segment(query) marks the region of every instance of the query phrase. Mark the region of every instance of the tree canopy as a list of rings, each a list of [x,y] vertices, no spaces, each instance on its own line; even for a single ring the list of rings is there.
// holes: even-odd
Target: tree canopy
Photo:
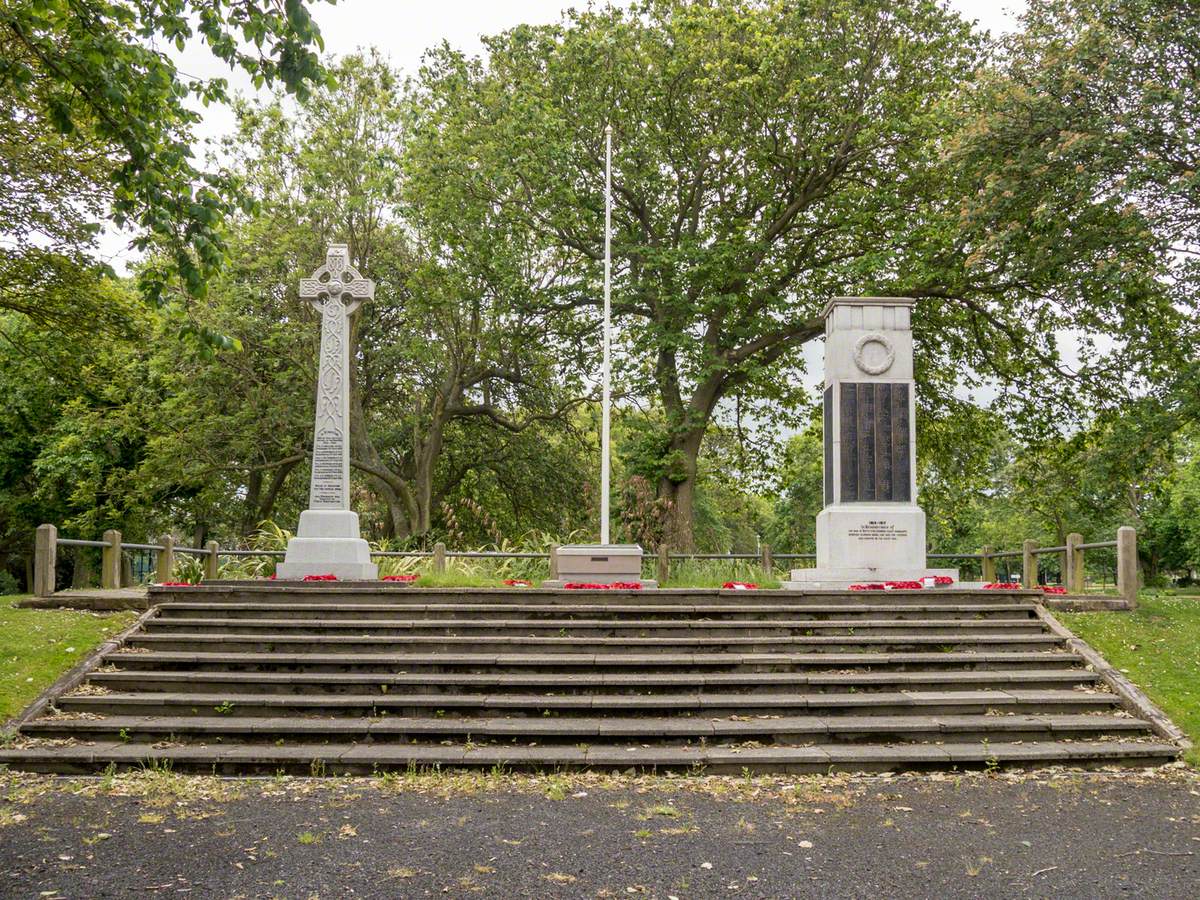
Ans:
[[[0,115],[0,394],[0,543],[14,567],[38,522],[53,521],[85,538],[114,526],[139,539],[170,529],[189,539],[247,540],[265,519],[290,526],[305,503],[319,324],[296,290],[332,241],[349,243],[354,264],[379,287],[352,320],[352,498],[369,537],[397,547],[579,539],[597,530],[599,305],[601,301],[604,128],[614,127],[614,301],[618,347],[613,506],[618,538],[702,550],[810,552],[821,492],[821,424],[803,351],[824,332],[819,312],[831,295],[887,294],[917,297],[918,480],[933,550],[957,553],[1033,539],[1059,545],[1072,530],[1104,538],[1119,524],[1136,524],[1147,577],[1188,574],[1200,565],[1194,510],[1198,488],[1200,163],[1200,41],[1178,0],[1031,0],[1017,32],[991,40],[934,0],[720,0],[642,0],[628,7],[570,11],[554,26],[520,26],[485,39],[481,57],[439,46],[407,77],[375,50],[320,61],[318,31],[302,2],[132,2],[10,3],[0,14],[0,86],[11,101]],[[238,124],[208,168],[190,154],[196,102],[226,102],[226,85],[182,76],[162,47],[194,39],[274,92],[233,102]],[[119,278],[95,256],[97,227],[122,221],[146,252],[135,278]]]

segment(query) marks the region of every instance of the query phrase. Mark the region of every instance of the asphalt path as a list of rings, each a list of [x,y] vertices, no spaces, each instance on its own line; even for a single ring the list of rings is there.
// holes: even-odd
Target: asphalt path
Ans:
[[[1153,774],[855,778],[696,779],[680,780],[587,777],[473,781],[433,778],[388,781],[339,779],[227,780],[159,776],[102,781],[9,775],[0,780],[0,896],[16,898],[239,897],[524,897],[785,898],[1121,897],[1200,898],[1200,776],[1178,768]]]

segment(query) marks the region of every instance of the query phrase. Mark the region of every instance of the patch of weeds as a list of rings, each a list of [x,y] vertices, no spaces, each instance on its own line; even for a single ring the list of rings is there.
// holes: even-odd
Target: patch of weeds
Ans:
[[[229,700],[225,700],[221,704],[214,707],[215,712],[222,715],[230,715],[234,710],[234,704]]]
[[[544,880],[557,884],[572,884],[577,881],[577,877],[569,874],[554,872],[542,876]]]
[[[110,762],[104,770],[101,776],[99,784],[101,791],[106,793],[112,790],[117,771],[115,762]]]
[[[641,840],[649,839],[654,835],[652,830],[643,828],[634,831],[633,836]]]
[[[419,874],[418,870],[414,868],[406,866],[389,867],[386,872],[388,878],[393,879],[405,879],[412,878]]]
[[[297,833],[297,842],[302,845],[309,846],[320,843],[323,839],[323,834],[307,830]]]
[[[165,815],[158,813],[144,813],[139,816],[138,821],[141,824],[162,824],[165,820]]]
[[[565,800],[570,785],[567,779],[560,776],[551,776],[546,787],[545,796],[551,800]]]

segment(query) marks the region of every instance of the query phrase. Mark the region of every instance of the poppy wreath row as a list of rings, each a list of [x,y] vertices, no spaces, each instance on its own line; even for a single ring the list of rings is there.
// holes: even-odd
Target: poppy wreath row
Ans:
[[[642,590],[642,584],[635,582],[616,582],[609,584],[572,582],[564,584],[564,589],[575,590]]]
[[[984,589],[993,590],[1020,590],[1023,586],[1018,582],[997,582],[984,585]],[[1068,592],[1065,587],[1057,586],[1041,585],[1040,588],[1044,594],[1059,595],[1064,595]]]

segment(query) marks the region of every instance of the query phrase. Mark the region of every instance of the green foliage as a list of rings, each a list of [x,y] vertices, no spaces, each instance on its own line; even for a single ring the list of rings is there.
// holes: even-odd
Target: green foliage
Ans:
[[[301,2],[54,2],[9,4],[0,15],[0,173],[6,239],[0,260],[0,548],[7,570],[20,575],[35,525],[50,520],[80,538],[117,526],[133,541],[170,531],[188,544],[282,548],[286,534],[262,532],[260,522],[294,522],[306,502],[318,321],[295,287],[338,239],[378,290],[352,321],[352,494],[367,536],[392,550],[528,545],[597,537],[598,411],[593,397],[601,275],[603,126],[613,124],[618,385],[611,501],[619,539],[705,551],[810,551],[821,497],[821,432],[803,388],[801,345],[821,335],[820,310],[830,295],[861,292],[916,295],[919,487],[932,549],[945,552],[1110,536],[1119,524],[1135,524],[1146,581],[1193,576],[1200,565],[1197,309],[1197,33],[1171,0],[1032,0],[1020,31],[989,47],[937,3],[643,0],[630,8],[571,11],[559,25],[517,28],[486,39],[486,61],[438,47],[410,83],[373,51],[330,62],[326,80],[311,50],[320,42]],[[188,156],[191,99],[223,100],[222,83],[187,84],[155,44],[194,35],[222,59],[295,95],[237,104],[238,130],[226,143],[221,174],[201,173]],[[97,226],[112,210],[150,251],[143,283],[162,296],[167,271],[181,272],[193,298],[186,319],[149,309],[92,258]],[[461,578],[541,577],[538,565],[452,561]],[[222,575],[265,577],[274,558],[225,559]],[[427,572],[422,557],[388,559],[385,572]],[[1058,349],[1064,330],[1082,338],[1077,360]],[[1093,576],[1112,565],[1100,552],[1088,555]],[[986,410],[973,399],[982,388],[999,396]]]
[[[932,142],[950,125],[937,106],[940,98],[970,77],[975,51],[967,25],[935,4],[739,2],[700,4],[655,0],[624,9],[571,11],[562,25],[517,28],[486,40],[487,64],[442,47],[430,53],[415,92],[417,115],[409,151],[410,186],[425,198],[439,197],[429,215],[452,216],[460,233],[456,248],[463,260],[512,240],[536,247],[537,303],[563,312],[595,307],[600,296],[603,137],[606,124],[614,127],[616,284],[613,306],[629,362],[621,376],[637,395],[651,397],[666,427],[644,447],[657,453],[658,493],[677,506],[678,543],[689,544],[698,459],[706,428],[723,396],[735,396],[764,421],[776,422],[801,400],[798,347],[823,332],[819,309],[831,293],[879,285],[893,264],[888,235],[902,233],[933,164]]]
[[[757,562],[748,560],[671,560],[668,581],[659,587],[674,588],[720,588],[724,583],[734,581],[757,584],[761,589],[778,589],[781,583],[777,572],[767,576]]]
[[[191,129],[201,116],[187,105],[191,99],[206,105],[228,99],[225,79],[197,80],[183,75],[157,42],[172,44],[180,51],[199,38],[217,58],[250,74],[257,86],[278,82],[300,98],[324,75],[312,47],[321,45],[319,33],[301,0],[280,3],[255,0],[161,0],[152,4],[122,0],[45,0],[7,3],[0,12],[0,91],[20,106],[7,114],[11,124],[22,121],[38,140],[37,169],[55,191],[78,195],[83,186],[97,189],[82,208],[59,214],[59,237],[67,238],[66,260],[79,266],[77,252],[90,243],[86,236],[99,228],[83,218],[107,204],[115,226],[135,225],[141,230],[133,244],[140,249],[159,246],[165,255],[142,273],[147,296],[161,302],[170,276],[178,274],[188,295],[200,297],[221,263],[226,249],[220,225],[227,215],[250,202],[228,178],[202,171],[192,162]],[[81,173],[69,167],[81,155],[91,161]]]

